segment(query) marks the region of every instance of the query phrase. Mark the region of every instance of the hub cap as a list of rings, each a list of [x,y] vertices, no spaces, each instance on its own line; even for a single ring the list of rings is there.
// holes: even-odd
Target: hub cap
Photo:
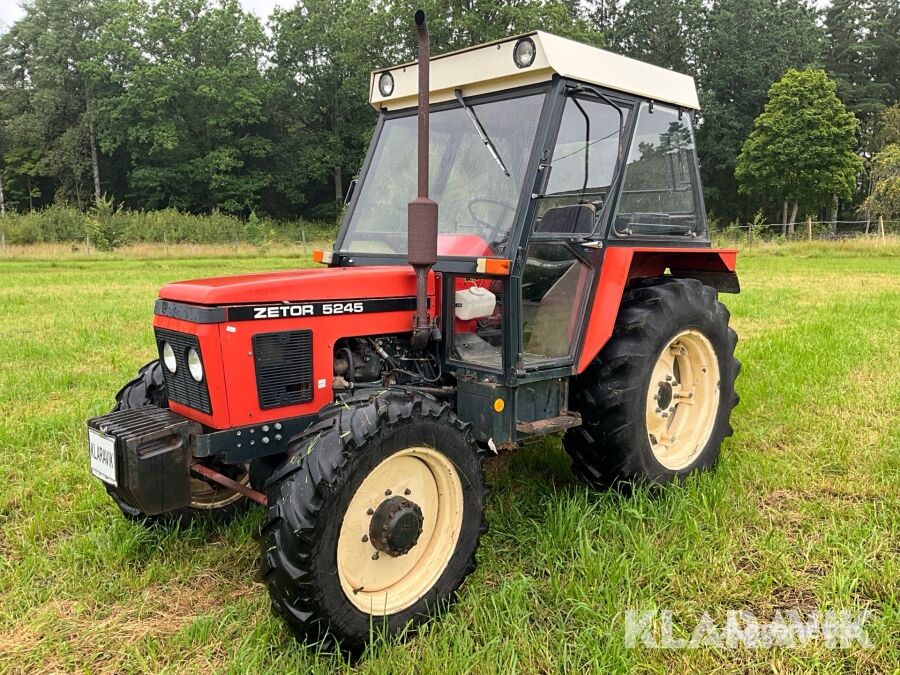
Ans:
[[[365,613],[380,616],[396,613],[412,605],[434,586],[448,564],[458,541],[463,518],[463,492],[461,480],[451,461],[436,449],[422,447],[410,447],[391,455],[373,468],[356,491],[347,509],[337,542],[337,571],[342,588],[352,604]]]
[[[709,339],[696,330],[687,330],[676,335],[662,351],[651,376],[647,397],[646,423],[650,446],[657,461],[669,470],[680,470],[691,464],[706,445],[712,433],[719,405],[720,387],[720,373],[715,351]]]

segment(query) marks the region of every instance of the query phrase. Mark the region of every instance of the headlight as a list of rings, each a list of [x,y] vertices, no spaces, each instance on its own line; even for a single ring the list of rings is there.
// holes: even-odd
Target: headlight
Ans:
[[[164,342],[162,350],[164,366],[172,373],[176,373],[177,365],[175,354],[173,348],[168,342]]]
[[[383,97],[388,97],[392,95],[394,88],[394,79],[390,72],[384,72],[379,76],[378,85],[379,91]]]
[[[535,59],[536,53],[536,47],[534,41],[529,37],[524,37],[517,42],[514,48],[513,58],[515,63],[518,68],[526,68],[532,65]]]
[[[187,361],[190,373],[193,379],[199,383],[203,377],[203,368],[201,360],[198,353],[194,348],[190,348],[187,357]]]

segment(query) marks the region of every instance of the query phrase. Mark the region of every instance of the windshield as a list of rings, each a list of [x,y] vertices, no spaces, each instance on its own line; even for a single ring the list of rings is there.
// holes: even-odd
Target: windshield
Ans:
[[[468,101],[510,175],[506,175],[483,141],[468,114],[462,107],[433,111],[430,116],[430,155],[429,196],[439,204],[439,255],[479,256],[505,253],[535,136],[545,95],[540,93],[482,103]],[[407,204],[416,194],[416,173],[417,119],[414,114],[385,120],[341,246],[342,252],[404,254],[407,250]]]

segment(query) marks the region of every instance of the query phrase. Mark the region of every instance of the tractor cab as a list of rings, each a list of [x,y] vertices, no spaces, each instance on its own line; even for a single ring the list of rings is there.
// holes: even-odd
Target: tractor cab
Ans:
[[[607,250],[690,247],[695,252],[709,247],[693,134],[693,117],[699,105],[693,78],[539,31],[436,57],[430,60],[428,163],[428,196],[438,203],[436,261],[441,357],[447,369],[460,375],[460,406],[480,410],[504,399],[504,413],[489,415],[491,426],[475,431],[496,446],[509,445],[528,436],[534,425],[566,427],[575,420],[567,413],[566,378],[580,371],[595,355],[596,342],[584,345],[582,338],[593,315],[616,315],[617,302],[601,304],[593,297]],[[330,266],[405,265],[413,230],[407,228],[406,202],[416,189],[419,104],[418,64],[410,63],[371,73],[371,102],[381,115],[330,259]],[[612,266],[622,257],[614,251]]]

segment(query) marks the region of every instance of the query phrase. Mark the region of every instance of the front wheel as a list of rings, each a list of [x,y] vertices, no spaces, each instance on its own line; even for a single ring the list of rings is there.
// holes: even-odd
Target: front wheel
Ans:
[[[363,393],[346,402],[323,410],[318,421],[291,444],[290,457],[268,482],[268,517],[262,531],[262,578],[268,586],[273,606],[299,639],[314,642],[336,640],[342,649],[355,654],[364,649],[373,632],[395,636],[443,610],[466,578],[475,568],[475,552],[485,527],[483,513],[487,490],[481,465],[482,455],[467,427],[460,422],[447,404],[413,394],[384,391],[368,396]]]
[[[739,400],[734,387],[740,365],[733,355],[738,337],[729,326],[729,312],[717,299],[716,290],[693,279],[658,278],[645,281],[625,294],[612,337],[593,364],[573,384],[573,408],[582,415],[583,425],[568,432],[563,442],[573,461],[573,472],[594,485],[609,486],[622,482],[646,482],[663,484],[684,479],[689,473],[715,465],[723,439],[731,435],[730,412]]]

